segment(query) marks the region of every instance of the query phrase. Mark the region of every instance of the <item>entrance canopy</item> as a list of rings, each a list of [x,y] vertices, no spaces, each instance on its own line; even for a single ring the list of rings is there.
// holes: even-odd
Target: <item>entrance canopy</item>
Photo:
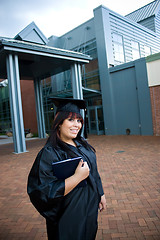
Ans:
[[[80,65],[87,63],[91,60],[90,56],[80,53],[62,49],[51,47],[47,45],[33,43],[12,39],[3,38],[5,39],[0,39],[0,79],[4,79],[8,78],[9,90],[10,104],[12,124],[14,147],[15,153],[25,152],[26,148],[24,132],[24,127],[22,110],[22,106],[20,86],[20,79],[27,80],[34,80],[36,104],[38,131],[40,138],[45,138],[45,129],[43,109],[42,96],[40,81],[45,78],[49,77],[55,74],[71,69],[73,96],[75,98],[83,98],[82,94],[81,75]]]
[[[88,63],[91,58],[84,54],[67,50],[61,49],[56,48],[45,45],[38,44],[21,41],[17,40],[9,39],[1,39],[0,42],[0,78],[4,79],[7,78],[6,59],[7,54],[13,54],[18,56],[20,79],[28,79],[26,80],[37,78],[42,79],[64,71],[70,69],[71,65],[72,65],[76,62],[81,64]]]

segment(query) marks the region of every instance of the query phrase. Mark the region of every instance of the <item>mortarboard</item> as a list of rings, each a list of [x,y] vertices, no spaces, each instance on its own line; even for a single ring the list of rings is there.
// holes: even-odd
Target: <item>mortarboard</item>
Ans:
[[[81,99],[64,98],[59,98],[51,97],[50,99],[52,100],[54,104],[57,108],[56,114],[58,112],[69,112],[80,113],[80,109],[85,109],[86,107],[85,101]]]

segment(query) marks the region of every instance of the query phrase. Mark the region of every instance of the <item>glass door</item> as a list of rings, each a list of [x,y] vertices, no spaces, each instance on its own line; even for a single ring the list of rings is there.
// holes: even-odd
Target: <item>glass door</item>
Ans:
[[[89,132],[90,134],[94,134],[99,135],[104,134],[104,126],[103,115],[103,111],[102,106],[94,106],[92,107],[88,107],[88,122]]]
[[[97,125],[98,133],[96,134],[100,135],[104,134],[104,125],[103,112],[103,108],[101,107],[96,107],[97,112],[97,116],[98,126]]]

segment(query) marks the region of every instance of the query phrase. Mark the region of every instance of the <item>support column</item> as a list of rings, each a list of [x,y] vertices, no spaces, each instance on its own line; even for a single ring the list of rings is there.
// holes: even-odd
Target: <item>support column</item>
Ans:
[[[40,79],[34,79],[34,84],[35,96],[36,106],[37,120],[38,132],[39,138],[46,138],[45,122],[44,117],[43,105],[42,92],[41,83]]]
[[[116,135],[117,133],[116,115],[115,110],[114,98],[112,82],[109,71],[108,66],[108,58],[109,60],[110,58],[109,63],[114,63],[114,60],[113,55],[111,50],[112,42],[111,35],[110,31],[109,33],[107,32],[111,30],[108,27],[110,24],[109,10],[102,6],[101,6],[95,9],[94,10],[95,27],[95,31],[97,46],[98,61],[99,69],[100,79],[102,98],[103,114],[105,130],[105,135]]]
[[[11,117],[13,134],[14,150],[15,153],[19,153],[26,152],[26,147],[24,129],[23,117],[22,108],[21,93],[20,86],[19,67],[18,60],[18,56],[16,55],[9,54],[6,59],[7,67],[7,73],[9,88],[10,107],[11,111]]]
[[[77,65],[78,79],[78,84],[79,98],[82,99],[83,99],[82,83],[81,69],[81,65],[79,64]],[[85,114],[83,109],[81,113],[84,120],[85,117]]]
[[[72,84],[73,98],[78,99],[83,99],[82,83],[81,72],[80,64],[73,63],[75,64],[72,66],[71,67]],[[85,116],[84,110],[81,110],[81,114],[84,120]],[[84,127],[82,131],[82,136],[84,136]]]
[[[72,80],[72,84],[73,98],[78,99],[83,99],[82,84],[81,73],[80,64],[77,65],[75,62],[74,65],[71,66],[71,72]]]
[[[83,99],[83,95],[82,86],[82,82],[81,69],[81,65],[79,64],[77,65],[78,75],[78,85],[79,91],[80,99]]]

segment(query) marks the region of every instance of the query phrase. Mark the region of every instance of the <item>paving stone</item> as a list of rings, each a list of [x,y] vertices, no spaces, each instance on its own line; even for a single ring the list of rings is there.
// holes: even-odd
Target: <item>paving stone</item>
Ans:
[[[160,240],[160,137],[156,136],[98,136],[90,135],[88,138],[89,143],[94,146],[97,152],[97,161],[98,167],[102,180],[107,202],[107,210],[99,214],[98,219],[99,225],[96,240]],[[46,240],[47,238],[45,223],[44,219],[31,204],[26,191],[27,179],[29,171],[38,152],[45,143],[46,139],[38,139],[27,141],[27,148],[28,152],[20,154],[14,154],[14,149],[13,144],[0,145],[0,240]]]

